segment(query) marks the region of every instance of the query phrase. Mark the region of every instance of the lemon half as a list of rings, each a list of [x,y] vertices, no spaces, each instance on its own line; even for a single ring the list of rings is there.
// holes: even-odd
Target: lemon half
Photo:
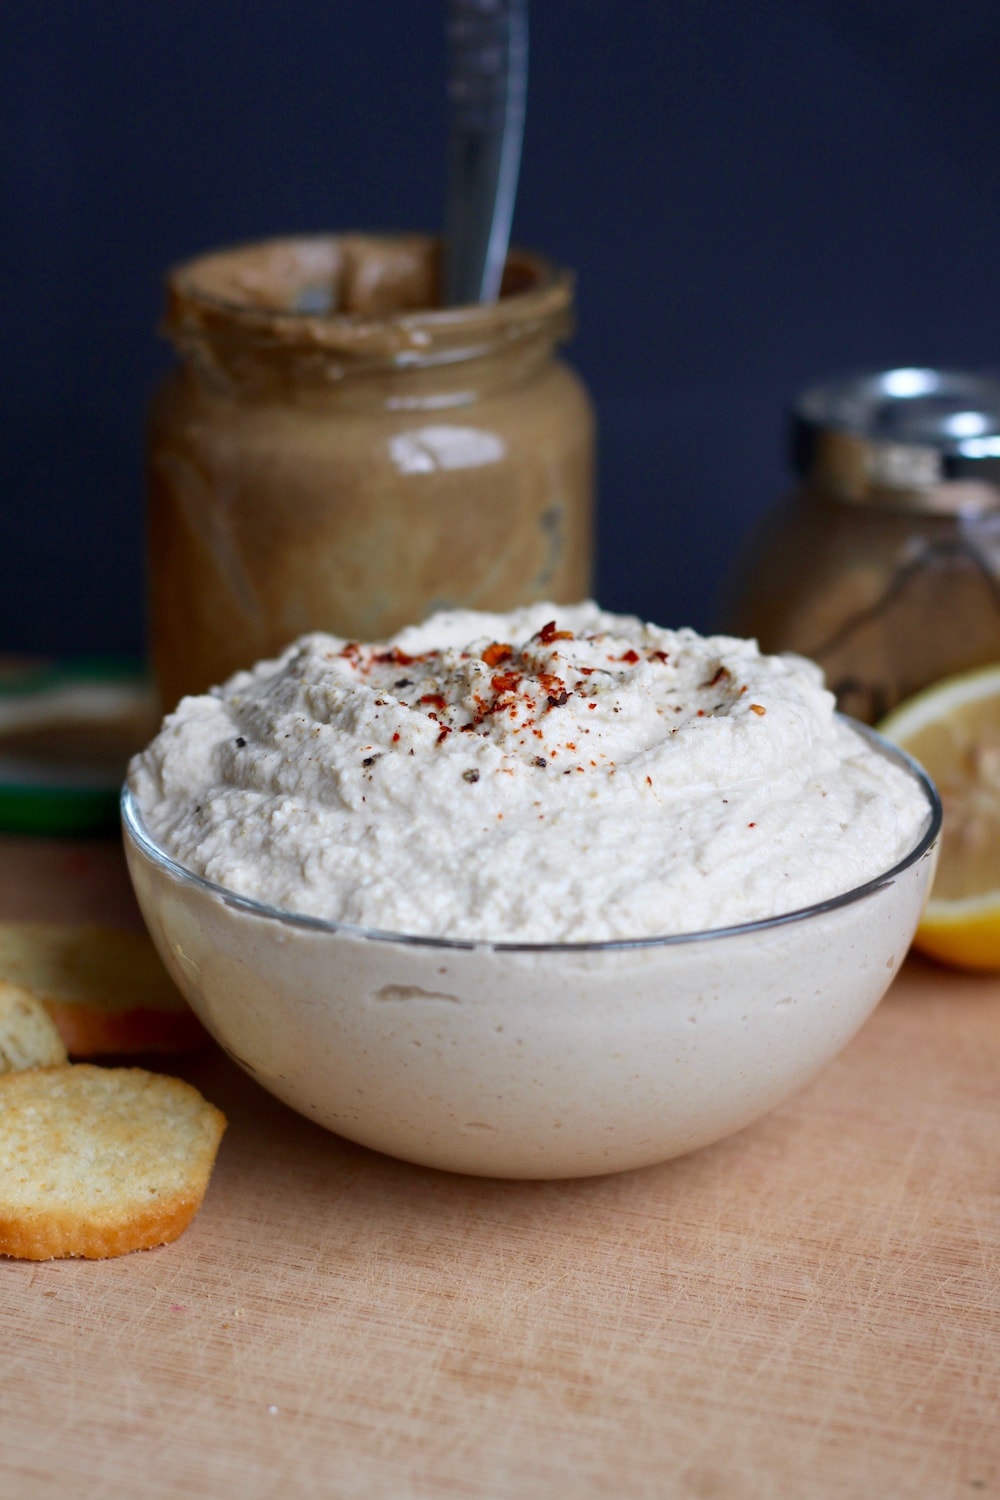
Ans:
[[[947,678],[902,703],[878,726],[881,733],[920,762],[937,785],[944,811],[941,847],[932,891],[913,944],[927,955],[963,968],[1000,971],[1000,664]]]

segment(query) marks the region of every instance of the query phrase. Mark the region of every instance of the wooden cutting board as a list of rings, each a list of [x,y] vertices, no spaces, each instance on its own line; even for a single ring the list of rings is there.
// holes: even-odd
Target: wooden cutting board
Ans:
[[[0,1495],[16,1500],[44,1497],[433,1497],[638,1496],[807,1500],[811,1497],[938,1497],[1000,1494],[1000,981],[964,978],[912,960],[866,1029],[817,1081],[762,1124],[693,1157],[613,1178],[546,1184],[468,1180],[396,1163],[326,1133],[277,1104],[213,1050],[183,1070],[231,1119],[202,1214],[177,1245],[102,1263],[0,1263]],[[0,839],[0,917],[62,915],[137,921],[116,845]]]

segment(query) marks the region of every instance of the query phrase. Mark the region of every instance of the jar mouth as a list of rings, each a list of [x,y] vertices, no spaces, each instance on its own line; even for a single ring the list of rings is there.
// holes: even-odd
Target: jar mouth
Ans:
[[[446,308],[440,302],[442,245],[430,235],[349,233],[283,237],[212,251],[181,264],[168,274],[164,333],[180,352],[202,345],[312,352],[356,365],[401,367],[451,362],[531,337],[564,338],[571,332],[572,274],[531,252],[513,248],[507,258],[499,301]]]

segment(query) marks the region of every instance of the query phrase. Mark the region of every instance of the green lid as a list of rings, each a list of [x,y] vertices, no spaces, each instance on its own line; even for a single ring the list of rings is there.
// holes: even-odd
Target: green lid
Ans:
[[[123,658],[87,658],[64,661],[21,659],[0,659],[0,830],[19,833],[84,834],[113,831],[117,825],[119,792],[130,756],[147,742],[158,726],[155,698],[147,676],[137,662]]]

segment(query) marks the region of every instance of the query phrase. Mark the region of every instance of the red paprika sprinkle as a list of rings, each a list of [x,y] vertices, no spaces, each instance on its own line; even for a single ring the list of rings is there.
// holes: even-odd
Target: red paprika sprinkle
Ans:
[[[385,665],[389,664],[401,666],[410,666],[417,659],[394,647],[383,652],[375,654],[372,658],[374,662]]]
[[[552,620],[544,625],[537,634],[537,638],[543,645],[548,645],[557,640],[573,638],[573,632],[566,630],[557,630],[556,621]]]
[[[485,664],[490,667],[494,667],[505,661],[510,659],[513,654],[513,649],[509,644],[494,642],[484,650],[482,658]]]

